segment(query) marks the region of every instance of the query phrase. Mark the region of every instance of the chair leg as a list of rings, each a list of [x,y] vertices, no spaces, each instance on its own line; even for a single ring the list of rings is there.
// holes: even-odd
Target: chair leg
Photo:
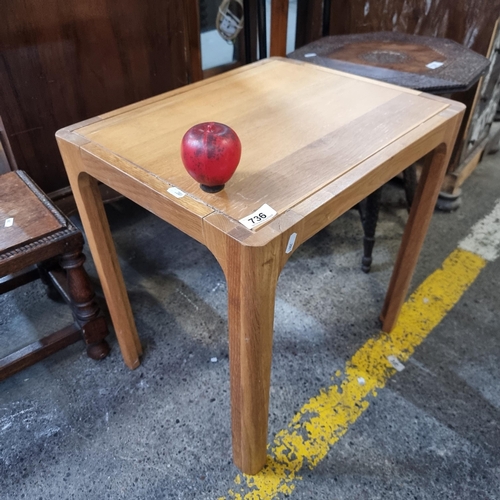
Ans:
[[[368,273],[370,270],[372,262],[372,253],[375,241],[375,234],[378,218],[381,198],[382,188],[380,188],[368,196],[360,205],[360,215],[364,233],[363,243],[364,251],[361,268],[363,272]]]
[[[87,346],[87,353],[90,358],[98,360],[105,358],[111,349],[105,339],[108,331],[105,319],[99,315],[100,310],[97,304],[90,280],[83,266],[85,258],[81,250],[76,250],[62,255],[60,262],[61,266],[66,272],[69,300],[70,298],[72,308],[76,321],[81,328],[83,337]]]

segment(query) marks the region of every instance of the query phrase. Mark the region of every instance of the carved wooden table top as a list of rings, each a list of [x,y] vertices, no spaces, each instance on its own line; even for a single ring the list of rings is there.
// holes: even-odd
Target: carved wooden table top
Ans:
[[[408,288],[463,113],[463,105],[448,100],[287,59],[268,59],[112,112],[57,132],[61,150],[125,361],[130,368],[138,367],[141,348],[97,184],[100,180],[209,247],[225,272],[228,286],[233,448],[234,461],[245,473],[256,473],[265,464],[275,291],[281,269],[299,245],[422,156],[431,152],[412,209],[382,314],[386,332],[393,328]],[[180,155],[181,137],[193,124],[212,120],[227,124],[236,131],[242,141],[242,159],[238,169],[223,191],[215,194],[205,193],[183,168]],[[253,213],[267,210],[267,217],[250,229],[247,223]]]
[[[373,33],[340,35],[325,37],[304,46],[289,54],[289,58],[305,61],[346,72],[415,89],[436,93],[447,93],[466,90],[476,83],[489,64],[488,59],[451,40],[433,37],[427,37],[396,32],[375,32]]]

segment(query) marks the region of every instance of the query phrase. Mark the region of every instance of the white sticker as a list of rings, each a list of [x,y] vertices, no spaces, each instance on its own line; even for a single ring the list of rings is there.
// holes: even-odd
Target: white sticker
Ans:
[[[387,357],[387,358],[390,364],[399,372],[401,372],[405,367],[397,358],[396,356],[392,355],[391,355]]]
[[[11,227],[13,224],[14,219],[13,218],[9,218],[5,220],[5,227]]]
[[[268,221],[274,217],[278,213],[268,205],[265,204],[257,210],[251,214],[239,220],[239,222],[249,229],[252,229]]]
[[[167,190],[170,194],[171,194],[177,198],[181,198],[185,196],[185,193],[179,189],[175,187],[172,187]]]
[[[442,62],[434,61],[426,65],[427,68],[432,69],[436,69],[440,67],[445,63]]]
[[[308,53],[304,54],[305,59],[306,58],[309,58],[317,56],[317,54],[315,53]]]
[[[296,240],[297,234],[298,233],[292,233],[289,239],[286,249],[286,254],[288,254],[292,251]]]

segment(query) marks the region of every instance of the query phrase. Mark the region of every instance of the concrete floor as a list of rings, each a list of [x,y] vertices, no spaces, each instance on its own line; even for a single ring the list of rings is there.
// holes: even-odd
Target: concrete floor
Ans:
[[[107,207],[141,339],[145,349],[142,366],[131,372],[123,365],[114,335],[109,337],[113,352],[101,363],[88,359],[80,342],[0,383],[0,499],[199,499],[236,498],[238,472],[231,461],[226,300],[226,286],[222,272],[212,255],[201,245],[129,202],[123,201]],[[499,301],[500,261],[489,263],[459,302],[416,350],[403,371],[395,374],[370,402],[369,406],[316,467],[303,469],[291,497],[298,499],[500,499],[500,372]],[[391,186],[385,192],[371,274],[360,272],[361,230],[357,212],[351,211],[306,243],[292,256],[280,279],[277,299],[269,432],[270,441],[311,397],[332,384],[332,378],[365,342],[379,333],[378,316],[406,217],[400,189]],[[500,195],[500,155],[485,158],[463,189],[463,206],[453,214],[435,213],[411,290],[437,269],[475,222],[490,212]],[[33,284],[0,297],[0,347],[4,352],[19,342],[65,324],[69,317],[66,307],[47,301],[41,284]],[[87,269],[97,284],[96,273],[89,258]]]

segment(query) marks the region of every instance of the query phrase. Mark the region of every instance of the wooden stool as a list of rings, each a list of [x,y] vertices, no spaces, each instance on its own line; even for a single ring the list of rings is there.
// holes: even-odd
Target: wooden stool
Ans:
[[[312,63],[357,75],[413,89],[442,95],[466,90],[472,87],[488,67],[489,63],[488,59],[457,43],[447,39],[414,35],[396,32],[376,32],[370,33],[342,35],[325,37],[304,46],[289,54],[288,57]]]
[[[48,286],[49,298],[59,298],[59,294],[71,307],[75,320],[73,324],[49,335],[34,343],[0,359],[0,380],[5,378],[71,344],[83,337],[87,346],[87,355],[94,359],[102,359],[109,353],[109,346],[104,339],[108,332],[105,319],[101,316],[90,281],[83,267],[85,257],[82,252],[84,242],[81,232],[65,217],[58,211],[25,173],[21,171],[15,171],[0,176],[0,294],[4,293],[39,278]]]

